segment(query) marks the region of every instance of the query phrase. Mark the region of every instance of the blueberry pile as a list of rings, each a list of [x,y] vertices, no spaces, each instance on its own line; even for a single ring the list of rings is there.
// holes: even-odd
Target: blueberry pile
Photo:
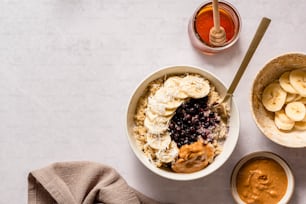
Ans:
[[[179,107],[177,109],[175,113],[170,122],[168,130],[170,133],[171,139],[174,140],[179,148],[186,144],[191,144],[197,141],[199,137],[203,137],[204,141],[211,142],[213,141],[213,132],[216,126],[220,123],[221,117],[217,113],[212,111],[207,105],[208,97],[197,99],[191,99],[183,104]]]

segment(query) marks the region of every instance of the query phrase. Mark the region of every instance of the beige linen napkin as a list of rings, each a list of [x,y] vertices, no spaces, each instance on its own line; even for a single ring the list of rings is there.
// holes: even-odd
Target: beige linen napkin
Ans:
[[[28,178],[28,204],[51,204],[55,203],[62,204],[93,204],[97,203],[112,204],[158,204],[159,202],[152,200],[129,186],[123,178],[112,168],[108,166],[92,162],[86,162],[79,161],[75,162],[65,162],[55,163],[43,168],[30,172]]]

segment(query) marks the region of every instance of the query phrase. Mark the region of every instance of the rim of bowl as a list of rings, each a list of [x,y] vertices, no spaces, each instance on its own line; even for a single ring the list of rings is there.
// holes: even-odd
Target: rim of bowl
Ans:
[[[274,57],[265,63],[262,67],[257,73],[252,83],[250,95],[250,99],[252,116],[258,128],[264,136],[275,143],[285,147],[296,148],[302,148],[306,147],[306,143],[305,143],[298,145],[297,144],[293,145],[289,145],[276,139],[277,138],[273,137],[272,138],[267,135],[270,133],[268,133],[259,121],[255,113],[253,97],[254,93],[254,89],[256,85],[256,83],[259,79],[259,78],[265,70],[269,68],[268,66],[273,63],[276,62],[281,59],[288,57],[298,57],[305,58],[306,61],[306,53],[300,52],[288,52]]]
[[[275,153],[268,151],[260,151],[256,152],[250,153],[242,157],[236,164],[233,169],[231,176],[230,184],[232,196],[237,203],[239,204],[243,204],[245,203],[241,200],[236,188],[236,178],[239,171],[242,166],[246,163],[252,159],[257,158],[267,158],[272,159],[278,163],[284,170],[286,174],[288,182],[288,186],[287,187],[286,192],[282,198],[279,202],[280,203],[288,203],[292,196],[294,191],[295,185],[295,180],[291,168],[287,162],[280,156]]]
[[[233,97],[231,105],[231,118],[230,123],[234,123],[236,125],[229,128],[231,134],[231,138],[225,140],[224,144],[229,144],[226,152],[222,152],[214,160],[211,164],[202,170],[192,173],[178,173],[167,171],[157,167],[152,163],[148,159],[138,147],[132,134],[130,134],[132,127],[134,124],[132,117],[134,115],[135,109],[131,109],[132,102],[136,103],[146,87],[152,81],[166,75],[190,73],[200,74],[210,81],[215,86],[218,91],[222,90],[221,96],[225,94],[226,90],[225,86],[221,80],[211,72],[195,66],[189,65],[174,65],[172,66],[166,66],[162,68],[156,70],[147,75],[136,87],[133,91],[130,97],[126,111],[125,123],[126,133],[128,137],[128,142],[134,153],[140,162],[148,169],[154,173],[162,177],[173,180],[181,181],[185,181],[198,179],[206,176],[210,174],[220,168],[228,159],[231,155],[235,148],[238,140],[240,124],[238,108]],[[215,79],[215,82],[212,82],[211,79]],[[222,153],[223,155],[221,158]]]

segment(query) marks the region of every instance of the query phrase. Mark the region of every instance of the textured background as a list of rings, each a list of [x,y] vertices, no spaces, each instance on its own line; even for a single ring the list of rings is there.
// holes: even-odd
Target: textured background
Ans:
[[[291,203],[303,203],[306,199],[306,172],[305,149],[288,149],[273,143],[264,137],[256,127],[250,112],[249,99],[251,85],[256,73],[270,59],[287,52],[306,52],[306,26],[305,15],[306,5],[303,0],[268,0],[229,0],[239,11],[243,20],[241,36],[237,44],[225,52],[215,56],[205,56],[198,53],[190,44],[187,32],[188,21],[194,11],[202,2],[198,0],[157,0],[153,1],[133,0],[0,0],[0,173],[1,177],[0,192],[0,203],[27,203],[27,176],[30,171],[57,161],[88,160],[107,164],[117,169],[130,185],[151,197],[164,202],[197,204],[204,203],[234,203],[230,191],[230,176],[235,163],[244,155],[251,152],[262,150],[272,151],[285,158],[290,165],[296,178],[296,189]],[[241,124],[240,137],[236,148],[228,162],[217,171],[205,178],[190,182],[177,182],[158,177],[141,165],[130,149],[125,132],[125,112],[129,98],[136,86],[145,76],[159,68],[170,65],[183,64],[199,66],[214,73],[228,85],[233,77],[253,36],[259,22],[264,15],[272,19],[270,26],[241,81],[235,93],[235,100],[239,107]]]

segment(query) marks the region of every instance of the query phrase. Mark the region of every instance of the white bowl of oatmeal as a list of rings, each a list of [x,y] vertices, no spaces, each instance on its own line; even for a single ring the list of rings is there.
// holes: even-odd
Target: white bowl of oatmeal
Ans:
[[[149,169],[158,175],[169,179],[178,180],[191,180],[200,178],[209,175],[225,163],[232,153],[236,145],[239,134],[239,118],[238,109],[234,100],[224,108],[226,109],[221,112],[217,110],[212,106],[225,95],[226,89],[223,83],[213,74],[203,69],[189,66],[173,66],[161,69],[153,73],[143,80],[134,92],[129,102],[127,112],[126,123],[128,139],[131,147],[138,159]]]

